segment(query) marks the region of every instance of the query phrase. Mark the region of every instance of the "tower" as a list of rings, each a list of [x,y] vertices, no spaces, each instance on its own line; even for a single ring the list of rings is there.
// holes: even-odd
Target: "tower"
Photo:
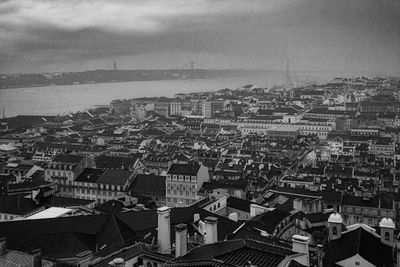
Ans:
[[[343,220],[341,215],[340,214],[335,212],[330,215],[328,219],[329,236],[329,240],[333,240],[340,239],[341,237],[341,233]]]
[[[382,218],[379,225],[381,230],[381,239],[382,243],[386,244],[390,246],[393,246],[393,242],[394,238],[393,237],[394,233],[395,225],[392,219],[390,218]]]

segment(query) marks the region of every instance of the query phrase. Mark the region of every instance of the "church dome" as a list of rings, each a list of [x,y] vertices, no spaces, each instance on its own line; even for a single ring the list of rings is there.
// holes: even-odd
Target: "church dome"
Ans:
[[[392,219],[390,218],[383,218],[380,222],[379,226],[382,228],[393,228],[394,230],[395,226],[395,225]]]
[[[333,213],[329,216],[328,223],[342,223],[343,221],[342,216],[338,213],[334,212],[336,213]]]

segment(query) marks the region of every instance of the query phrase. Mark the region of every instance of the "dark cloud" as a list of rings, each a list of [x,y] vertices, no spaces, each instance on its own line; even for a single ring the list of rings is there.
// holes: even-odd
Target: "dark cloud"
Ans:
[[[9,1],[0,3],[0,52],[0,72],[55,71],[105,67],[116,58],[124,68],[144,68],[177,67],[193,58],[208,66],[219,67],[251,67],[282,68],[286,58],[290,58],[295,69],[322,70],[350,70],[376,72],[399,73],[400,61],[398,21],[400,14],[400,1],[348,0],[329,1],[325,0],[306,0],[212,1],[201,0],[185,1],[118,1],[114,2],[101,0],[83,1],[27,1]]]

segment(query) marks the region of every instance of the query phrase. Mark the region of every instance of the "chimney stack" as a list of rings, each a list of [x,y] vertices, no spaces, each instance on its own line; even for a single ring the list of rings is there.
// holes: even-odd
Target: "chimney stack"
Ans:
[[[175,257],[177,258],[183,256],[187,253],[187,225],[182,223],[175,226]]]
[[[217,228],[217,218],[213,217],[208,217],[206,218],[205,219],[205,244],[212,244],[217,242],[218,241]]]
[[[6,238],[0,238],[0,256],[4,255],[6,252]]]
[[[33,262],[32,266],[35,267],[42,267],[42,254],[40,249],[36,249],[34,250],[29,254],[32,254],[33,258]]]
[[[296,253],[303,253],[306,255],[296,258],[297,262],[304,265],[305,266],[310,266],[309,255],[309,237],[300,235],[293,235],[292,238],[292,251]]]
[[[318,261],[317,266],[319,267],[323,267],[323,245],[321,244],[317,244],[317,259]]]
[[[162,207],[157,209],[158,217],[158,252],[162,254],[169,254],[171,251],[170,230],[170,208],[168,207]]]

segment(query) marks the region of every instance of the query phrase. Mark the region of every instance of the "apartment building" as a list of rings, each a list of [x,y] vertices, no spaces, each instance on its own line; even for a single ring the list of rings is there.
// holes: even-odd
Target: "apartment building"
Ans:
[[[166,178],[166,202],[167,206],[173,207],[180,206],[187,206],[199,200],[201,198],[198,194],[199,189],[202,187],[203,183],[209,181],[209,177],[208,168],[202,165],[195,163],[183,164],[179,164],[175,163],[177,164],[172,164],[168,170]]]
[[[75,180],[82,172],[86,168],[90,167],[94,167],[94,162],[91,158],[82,156],[71,155],[61,154],[63,155],[58,155],[49,163],[47,168],[45,171],[45,180],[52,182],[54,181],[58,183],[60,191],[60,195],[70,197],[75,197],[75,192],[73,188],[73,184]]]
[[[128,189],[136,172],[127,170],[104,169],[86,168],[75,180],[70,187],[73,191],[76,198],[91,200],[95,200],[98,203],[103,203],[113,199],[124,197],[128,196]]]

